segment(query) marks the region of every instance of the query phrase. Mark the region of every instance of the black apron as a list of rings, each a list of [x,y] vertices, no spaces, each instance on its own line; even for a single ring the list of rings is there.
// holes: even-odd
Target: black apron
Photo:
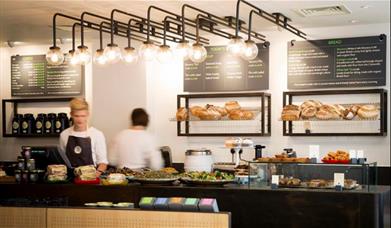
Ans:
[[[66,154],[69,161],[72,167],[77,167],[87,165],[94,165],[94,164],[92,156],[91,137],[82,137],[70,136],[69,135],[68,140],[66,147]]]

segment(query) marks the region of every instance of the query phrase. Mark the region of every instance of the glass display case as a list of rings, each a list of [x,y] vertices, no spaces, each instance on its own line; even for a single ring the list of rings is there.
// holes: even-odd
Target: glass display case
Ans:
[[[377,163],[351,164],[338,164],[316,163],[303,163],[271,162],[263,162],[256,161],[252,162],[249,162],[249,187],[263,187],[272,186],[272,176],[274,175],[278,176],[277,188],[300,188],[323,189],[335,189],[334,180],[336,174],[344,174],[344,180],[343,190],[363,189],[368,188],[369,190],[369,185],[373,185],[377,183],[376,177],[377,167]]]

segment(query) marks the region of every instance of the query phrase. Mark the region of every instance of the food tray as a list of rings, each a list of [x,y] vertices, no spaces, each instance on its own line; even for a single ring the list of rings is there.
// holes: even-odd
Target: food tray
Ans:
[[[328,164],[349,164],[350,162],[350,160],[328,160],[322,159],[322,162]]]
[[[141,178],[135,177],[133,180],[142,184],[171,184],[176,181],[179,179],[177,177],[171,178]]]
[[[204,180],[192,179],[187,177],[183,177],[180,179],[183,183],[191,185],[204,186],[222,186],[226,184],[231,183],[235,181],[234,179],[230,180]]]
[[[74,183],[77,184],[100,184],[100,180],[101,179],[97,178],[94,180],[79,180],[81,179],[77,177],[77,178],[74,179]]]

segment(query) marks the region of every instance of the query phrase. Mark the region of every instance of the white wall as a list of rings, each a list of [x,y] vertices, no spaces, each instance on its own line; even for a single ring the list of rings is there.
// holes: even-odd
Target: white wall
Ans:
[[[270,83],[268,92],[272,94],[272,137],[261,137],[253,138],[256,143],[267,145],[266,151],[267,155],[271,156],[282,151],[283,148],[292,147],[297,151],[299,156],[308,156],[308,145],[312,144],[316,144],[320,145],[321,155],[325,154],[329,151],[339,149],[363,149],[370,162],[376,161],[381,165],[390,166],[390,133],[385,137],[286,137],[282,136],[282,122],[278,121],[282,105],[282,92],[287,90],[287,42],[293,39],[299,40],[294,35],[284,32],[271,32],[265,34],[271,43],[270,50],[270,60],[269,73]],[[173,160],[176,162],[184,162],[185,149],[205,147],[211,149],[214,155],[215,161],[230,161],[231,156],[228,150],[223,148],[225,138],[221,137],[176,137],[176,126],[175,122],[169,122],[168,119],[174,117],[176,109],[176,95],[183,93],[183,66],[181,62],[174,62],[170,66],[166,67],[156,63],[150,63],[147,69],[147,104],[152,115],[153,123],[150,129],[158,136],[161,145],[170,145],[173,151]],[[368,25],[314,29],[306,29],[305,32],[310,35],[309,39],[320,39],[367,36],[378,35],[384,32],[387,36],[387,46],[388,48],[390,43],[390,24],[374,24]],[[390,60],[390,49],[387,48],[387,86],[385,88],[389,89],[390,81],[389,75],[390,71],[389,58]],[[244,158],[251,159],[254,155],[253,150],[246,150],[244,153]],[[226,43],[226,41],[217,40],[213,42],[214,45]]]
[[[91,120],[94,127],[104,132],[108,145],[117,132],[129,127],[130,123],[130,113],[135,108],[147,108],[146,101],[146,81],[145,64],[142,62],[138,62],[130,64],[120,62],[112,65],[103,65],[93,64],[93,81],[92,85],[93,93],[93,102],[94,106],[92,110],[93,115]],[[92,50],[99,48],[98,43],[95,43]],[[121,48],[125,46],[124,44],[120,44]]]

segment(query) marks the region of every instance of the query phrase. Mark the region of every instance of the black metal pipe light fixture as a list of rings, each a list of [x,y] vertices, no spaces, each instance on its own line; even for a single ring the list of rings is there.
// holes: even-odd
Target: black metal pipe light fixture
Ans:
[[[220,17],[203,10],[187,4],[182,5],[180,15],[155,6],[148,6],[146,18],[117,9],[112,9],[110,17],[106,17],[88,12],[83,12],[79,18],[59,13],[53,15],[53,44],[46,55],[47,62],[52,65],[62,64],[65,58],[60,48],[56,43],[56,17],[63,17],[74,21],[72,28],[72,50],[70,50],[67,58],[71,64],[87,64],[93,59],[97,64],[115,63],[122,60],[127,63],[135,63],[140,57],[147,62],[156,58],[159,62],[164,63],[171,61],[175,56],[185,60],[189,59],[196,63],[201,63],[206,59],[207,51],[203,45],[209,44],[209,39],[201,36],[200,31],[207,32],[228,39],[227,51],[234,55],[239,55],[246,60],[255,59],[258,53],[258,47],[255,41],[261,42],[267,47],[269,43],[264,35],[254,31],[252,27],[254,15],[275,24],[279,28],[286,30],[301,38],[306,39],[306,34],[288,23],[292,20],[280,13],[271,14],[244,0],[237,0],[236,9],[236,16]],[[85,28],[99,31],[100,46],[92,56],[84,42],[84,32]],[[244,21],[240,20],[240,6],[242,2],[251,8],[248,17],[248,28],[243,27]],[[156,10],[166,14],[163,21],[159,22],[151,20],[151,10]],[[127,38],[127,47],[121,50],[114,40],[114,36]],[[80,25],[80,45],[75,49],[75,27]],[[126,23],[115,19],[116,12],[130,17]],[[103,48],[103,33],[110,33],[110,41],[107,47]],[[185,16],[186,10],[191,10],[197,12],[196,19],[190,19]],[[132,45],[132,39],[143,42],[138,51]],[[175,51],[168,45],[167,41],[177,43]],[[88,16],[93,17],[101,21],[97,23],[84,18]],[[185,30],[189,26],[195,28],[195,34]],[[233,34],[220,28],[224,27],[233,30]],[[244,41],[240,34],[244,34],[248,38]],[[190,41],[194,41],[194,45],[190,45]]]

